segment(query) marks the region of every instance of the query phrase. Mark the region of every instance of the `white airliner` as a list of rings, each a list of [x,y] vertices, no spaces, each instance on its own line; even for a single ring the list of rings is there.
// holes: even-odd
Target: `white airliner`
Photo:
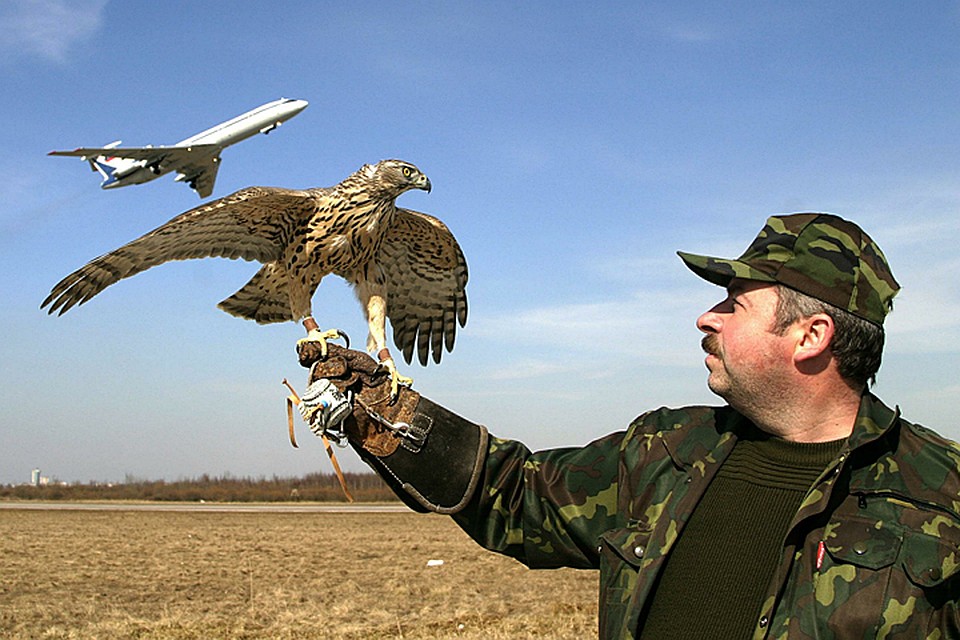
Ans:
[[[104,177],[100,188],[107,189],[148,182],[172,171],[177,171],[176,181],[185,182],[204,199],[212,193],[223,149],[259,133],[267,134],[285,121],[295,116],[308,106],[308,101],[282,98],[263,105],[175,144],[171,146],[120,147],[120,140],[100,148],[80,148],[70,151],[52,151],[47,155],[80,157]]]

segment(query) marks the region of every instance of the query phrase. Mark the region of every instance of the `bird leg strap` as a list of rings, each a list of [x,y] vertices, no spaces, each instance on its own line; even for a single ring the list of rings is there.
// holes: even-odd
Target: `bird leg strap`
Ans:
[[[352,413],[326,432],[346,440],[408,506],[420,512],[456,513],[466,506],[477,487],[486,458],[488,439],[487,428],[470,422],[425,398],[411,388],[401,386],[397,397],[391,397],[391,375],[366,353],[328,344],[326,357],[321,354],[318,346],[303,342],[298,348],[300,364],[311,369],[307,385],[330,383],[352,403]]]

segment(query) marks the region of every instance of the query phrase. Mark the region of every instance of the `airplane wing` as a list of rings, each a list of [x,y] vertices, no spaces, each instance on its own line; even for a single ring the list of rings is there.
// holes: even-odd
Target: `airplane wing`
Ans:
[[[165,165],[175,168],[200,157],[216,155],[220,149],[219,145],[200,144],[180,147],[176,146],[136,147],[83,147],[72,150],[62,151],[52,151],[47,154],[55,156],[94,157],[103,156],[113,158],[122,158],[146,161],[147,165],[159,162]]]
[[[220,145],[206,144],[196,144],[180,146],[131,147],[83,147],[67,151],[51,151],[47,155],[80,157],[90,160],[101,156],[111,159],[126,159],[143,162],[142,166],[153,167],[158,175],[170,171],[178,171],[177,180],[188,183],[203,199],[212,193],[220,160],[219,154],[222,149]]]
[[[179,173],[175,180],[185,182],[196,191],[201,198],[205,198],[212,194],[221,159],[218,154],[197,159],[177,168]]]

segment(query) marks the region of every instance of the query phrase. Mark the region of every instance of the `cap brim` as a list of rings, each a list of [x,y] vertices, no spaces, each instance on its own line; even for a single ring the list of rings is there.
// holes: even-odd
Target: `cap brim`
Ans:
[[[699,255],[678,251],[678,255],[690,270],[700,277],[718,286],[727,287],[732,279],[737,278],[767,282],[776,282],[773,277],[741,261]]]

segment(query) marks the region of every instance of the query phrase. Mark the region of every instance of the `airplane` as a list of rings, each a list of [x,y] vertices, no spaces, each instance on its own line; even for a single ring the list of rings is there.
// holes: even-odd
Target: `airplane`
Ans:
[[[79,157],[89,163],[92,170],[100,173],[103,178],[100,188],[109,189],[148,182],[172,171],[178,171],[175,181],[184,182],[197,192],[202,199],[211,195],[221,159],[220,154],[225,148],[260,133],[267,134],[306,108],[308,101],[282,98],[263,105],[170,146],[120,147],[120,140],[98,148],[78,148],[71,151],[52,151],[47,155]]]

